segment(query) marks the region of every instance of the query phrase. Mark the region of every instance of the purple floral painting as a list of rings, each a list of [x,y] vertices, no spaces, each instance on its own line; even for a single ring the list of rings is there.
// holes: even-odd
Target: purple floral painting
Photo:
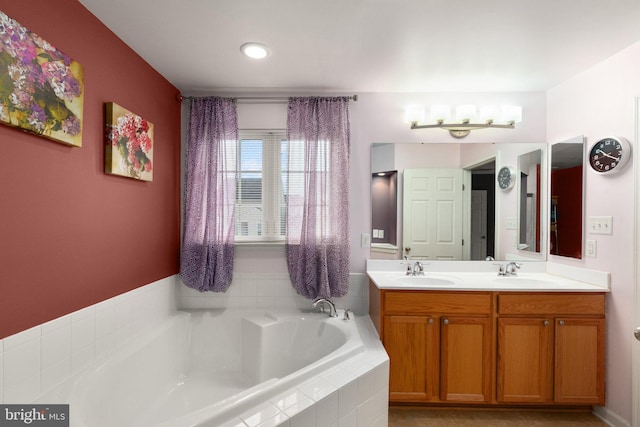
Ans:
[[[83,83],[84,71],[81,65],[43,39],[0,11],[0,123],[20,128],[59,142],[78,147],[82,146]]]
[[[107,173],[148,181],[152,181],[153,175],[153,124],[141,117],[127,110],[115,103],[106,103],[106,144],[105,169]]]

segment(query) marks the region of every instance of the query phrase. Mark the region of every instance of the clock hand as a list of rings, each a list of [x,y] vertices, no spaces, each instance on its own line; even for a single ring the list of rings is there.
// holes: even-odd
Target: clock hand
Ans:
[[[598,152],[605,156],[615,160],[619,160],[620,157],[616,157],[609,155],[611,154],[606,153],[603,151],[599,149],[597,149],[596,152]]]

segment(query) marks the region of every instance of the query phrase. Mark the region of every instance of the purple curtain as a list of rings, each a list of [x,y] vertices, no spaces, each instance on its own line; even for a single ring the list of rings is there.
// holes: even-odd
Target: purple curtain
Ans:
[[[181,257],[180,275],[186,285],[202,292],[207,291],[224,292],[231,285],[234,259],[234,223],[236,151],[238,136],[236,102],[232,99],[213,97],[191,99],[186,154],[185,212],[183,242]]]
[[[349,172],[350,138],[349,97],[320,98],[310,97],[306,98],[290,98],[287,122],[288,159],[286,205],[286,255],[290,277],[297,292],[308,299],[340,297],[347,293],[349,281]]]

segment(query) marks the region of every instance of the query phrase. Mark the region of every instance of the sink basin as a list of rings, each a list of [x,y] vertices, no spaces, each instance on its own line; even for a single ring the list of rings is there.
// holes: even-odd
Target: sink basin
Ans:
[[[498,277],[494,279],[494,283],[498,284],[507,285],[527,286],[542,287],[555,287],[558,285],[552,281],[542,280],[533,278],[525,277],[512,276],[508,277]]]
[[[398,283],[405,285],[418,286],[416,287],[425,286],[449,286],[457,284],[454,280],[448,278],[436,277],[431,276],[427,275],[428,276],[403,276],[394,280]]]

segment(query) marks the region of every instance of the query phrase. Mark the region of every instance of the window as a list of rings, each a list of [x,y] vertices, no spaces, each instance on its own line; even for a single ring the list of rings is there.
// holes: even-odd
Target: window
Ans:
[[[236,190],[235,219],[235,236],[236,242],[263,242],[284,241],[285,235],[285,218],[286,210],[285,199],[287,159],[287,149],[286,132],[282,130],[239,130],[239,144],[237,152]]]

